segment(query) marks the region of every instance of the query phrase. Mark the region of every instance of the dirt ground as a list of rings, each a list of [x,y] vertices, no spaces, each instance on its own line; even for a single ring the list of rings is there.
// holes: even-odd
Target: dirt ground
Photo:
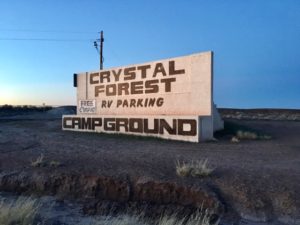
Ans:
[[[238,143],[231,143],[231,133],[222,133],[217,136],[217,141],[202,143],[191,143],[118,135],[83,133],[61,131],[61,119],[37,117],[39,119],[21,118],[1,118],[0,123],[0,174],[5,174],[17,171],[26,171],[30,173],[38,171],[50,174],[55,173],[82,174],[92,176],[99,176],[120,177],[136,181],[142,179],[153,180],[161,182],[171,182],[182,185],[207,187],[215,193],[225,207],[225,218],[230,217],[237,221],[269,222],[271,224],[300,224],[300,121],[248,120],[225,119],[225,123],[244,127],[272,136],[272,140],[242,140]],[[204,178],[186,177],[180,177],[176,175],[175,164],[177,160],[186,162],[200,159],[208,159],[211,165],[216,168],[212,176]],[[42,153],[46,162],[57,161],[61,166],[32,167],[31,162],[38,158]]]

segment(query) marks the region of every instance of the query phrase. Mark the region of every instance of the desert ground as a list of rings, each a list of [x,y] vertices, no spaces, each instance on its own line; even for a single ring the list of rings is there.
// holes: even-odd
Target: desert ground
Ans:
[[[72,107],[62,107],[41,112],[27,113],[0,113],[0,191],[4,196],[8,193],[38,196],[51,196],[58,201],[71,201],[79,205],[83,215],[105,215],[109,213],[117,213],[143,211],[148,217],[157,217],[162,212],[188,214],[202,207],[210,209],[215,217],[220,218],[220,224],[300,224],[300,110],[251,110],[221,109],[220,111],[225,122],[225,130],[217,133],[215,142],[191,143],[131,136],[73,132],[61,131],[61,115],[76,113]],[[176,172],[176,163],[196,161],[207,159],[214,171],[208,176],[201,177],[187,176],[179,176]],[[238,131],[245,131],[255,133],[256,137],[232,139]],[[35,163],[39,158],[41,163]]]

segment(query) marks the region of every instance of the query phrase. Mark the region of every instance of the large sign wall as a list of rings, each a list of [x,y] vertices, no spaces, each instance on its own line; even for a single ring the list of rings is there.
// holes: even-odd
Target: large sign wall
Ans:
[[[212,105],[212,52],[208,52],[182,57],[174,58],[152,62],[115,68],[99,71],[83,73],[78,74],[78,85],[77,89],[78,109],[78,114],[84,114],[113,115],[211,115]],[[87,105],[95,105],[91,108]],[[86,102],[82,100],[91,100]]]
[[[92,132],[121,133],[148,136],[152,136],[170,139],[197,142],[201,140],[212,138],[214,129],[213,122],[213,98],[212,94],[213,90],[213,52],[205,52],[182,57],[173,58],[151,62],[133,65],[77,74],[76,82],[77,86],[77,115],[69,116],[63,116],[62,125],[63,129],[68,130]]]

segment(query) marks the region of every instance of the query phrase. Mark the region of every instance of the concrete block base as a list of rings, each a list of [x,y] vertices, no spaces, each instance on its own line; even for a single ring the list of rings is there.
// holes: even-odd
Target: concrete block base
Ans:
[[[86,132],[113,133],[127,134],[131,135],[148,136],[156,137],[165,139],[178,140],[192,142],[196,142],[210,140],[213,138],[213,121],[212,117],[186,116],[155,116],[157,115],[149,116],[126,115],[122,116],[112,115],[99,116],[77,115],[65,115],[62,120],[62,129],[65,130]]]

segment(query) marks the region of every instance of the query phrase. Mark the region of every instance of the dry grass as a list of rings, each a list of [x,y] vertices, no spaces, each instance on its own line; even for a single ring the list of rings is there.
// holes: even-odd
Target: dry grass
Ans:
[[[31,162],[31,166],[36,167],[41,167],[45,166],[44,156],[42,153],[36,160]]]
[[[20,197],[15,201],[10,203],[0,202],[0,224],[3,225],[30,225],[34,224],[34,220],[38,211],[40,206],[39,205],[36,200],[31,199],[33,198],[25,197]]]
[[[219,221],[213,222],[211,222],[211,217],[210,213],[207,212],[209,211],[202,212],[204,211],[200,210],[193,215],[187,218],[177,219],[179,218],[175,215],[169,216],[164,216],[158,221],[157,225],[218,225],[219,223]]]
[[[239,143],[241,141],[235,136],[234,135],[231,139],[231,142],[234,143]]]
[[[200,210],[193,215],[192,216],[179,219],[177,215],[176,214],[170,215],[162,215],[161,218],[156,221],[151,221],[147,219],[140,215],[132,215],[134,216],[127,215],[123,215],[108,217],[105,219],[100,221],[93,225],[218,225],[219,221],[212,222],[211,219],[211,215],[208,211],[204,211]]]
[[[252,140],[267,140],[271,139],[271,136],[267,135],[260,135],[254,132],[248,131],[246,131],[238,130],[236,134],[236,137],[241,140],[243,139]]]
[[[126,214],[116,215],[104,217],[95,222],[89,223],[91,225],[218,225],[220,220],[212,220],[211,214],[208,210],[204,211],[200,209],[192,215],[187,217],[183,217],[178,214],[174,214],[170,215],[163,214],[160,218],[156,220],[144,217],[144,213],[136,214],[132,215]],[[0,225],[31,225],[35,224],[40,225],[45,223],[41,222],[39,224],[37,215],[42,205],[35,200],[29,197],[19,197],[16,201],[12,202],[6,202],[4,201],[0,202]]]
[[[236,134],[237,138],[242,139],[251,139],[253,140],[258,139],[258,135],[254,132],[246,131],[238,130]]]
[[[52,167],[56,167],[54,168],[62,166],[62,163],[58,161],[52,160],[52,162],[51,160],[49,164],[51,168]]]
[[[196,177],[205,177],[211,175],[215,168],[211,167],[208,162],[208,159],[204,159],[206,160],[202,160],[192,161],[187,163],[178,161],[176,163],[176,172],[178,176],[185,177],[189,176]]]
[[[64,165],[60,162],[55,160],[50,161],[50,162],[45,160],[45,158],[43,154],[41,154],[38,158],[31,162],[31,166],[34,167],[43,167],[48,166],[56,168],[59,167],[63,166]]]
[[[102,220],[94,224],[95,225],[151,225],[147,223],[142,219],[142,217],[136,215],[132,216],[128,215],[124,214],[126,215],[110,216],[109,216]]]

